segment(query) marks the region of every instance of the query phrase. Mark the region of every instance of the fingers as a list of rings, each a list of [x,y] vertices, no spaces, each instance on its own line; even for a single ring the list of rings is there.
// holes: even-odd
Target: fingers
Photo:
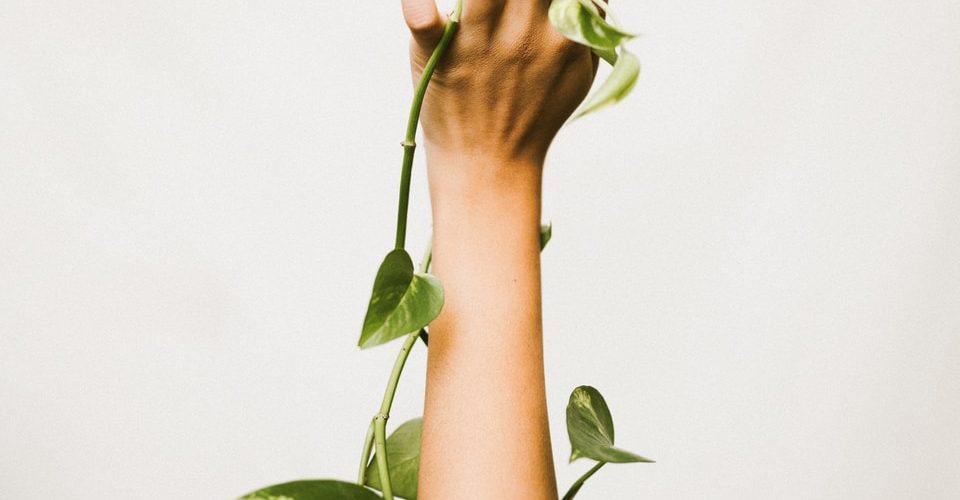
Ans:
[[[437,42],[443,33],[444,22],[438,11],[435,0],[401,0],[403,15],[406,23],[417,44],[425,48],[432,48]]]

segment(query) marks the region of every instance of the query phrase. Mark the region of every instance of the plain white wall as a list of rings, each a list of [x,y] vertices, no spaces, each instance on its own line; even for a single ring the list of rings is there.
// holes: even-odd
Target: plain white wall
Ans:
[[[411,92],[398,2],[264,1],[5,1],[0,18],[0,498],[232,498],[258,486],[304,477],[353,478],[366,422],[376,410],[397,345],[362,352],[354,348],[376,265],[392,243],[402,130]],[[558,137],[547,168],[545,214],[555,225],[555,238],[544,254],[548,387],[559,477],[565,487],[589,465],[568,465],[563,410],[572,387],[590,383],[607,395],[617,426],[618,443],[660,463],[606,467],[583,489],[583,499],[940,499],[960,496],[960,5],[952,0],[912,2],[796,1],[683,2],[616,2],[622,21],[645,34],[632,45],[645,68],[634,96],[620,106],[571,125]],[[420,414],[424,350],[413,354],[398,395],[394,424]],[[430,231],[422,163],[415,172],[410,240],[417,254]]]

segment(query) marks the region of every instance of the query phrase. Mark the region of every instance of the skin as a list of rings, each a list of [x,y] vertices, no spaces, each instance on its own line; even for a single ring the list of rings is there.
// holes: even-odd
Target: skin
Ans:
[[[548,424],[544,379],[539,242],[542,170],[547,149],[559,129],[589,91],[597,61],[587,49],[563,38],[548,24],[548,0],[466,0],[458,33],[429,85],[421,118],[425,138],[434,230],[434,272],[445,285],[444,312],[431,324],[418,496],[421,500],[516,499],[557,499],[557,493]],[[403,14],[412,35],[410,62],[416,80],[442,32],[444,22],[433,0],[402,0]]]

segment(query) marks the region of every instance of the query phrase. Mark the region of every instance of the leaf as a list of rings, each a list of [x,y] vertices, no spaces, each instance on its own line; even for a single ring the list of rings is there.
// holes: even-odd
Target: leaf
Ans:
[[[540,232],[540,247],[541,251],[543,250],[552,237],[552,222],[547,224],[541,225]]]
[[[387,439],[386,445],[391,485],[394,495],[411,500],[416,500],[417,493],[421,435],[422,431],[422,418],[417,418],[401,424]],[[367,485],[378,490],[381,489],[380,477],[375,455],[368,466],[366,471]]]
[[[239,500],[378,500],[381,498],[370,490],[356,484],[332,480],[300,480],[266,487],[243,496]]]
[[[582,105],[573,118],[578,118],[618,102],[627,96],[633,89],[639,76],[640,70],[639,60],[631,53],[622,48],[611,73],[603,83]]]
[[[425,273],[414,273],[412,260],[407,252],[401,249],[395,249],[386,256],[378,271],[374,284],[359,343],[360,348],[367,348],[382,344],[421,328],[437,317],[443,305],[443,286],[436,277]]]
[[[603,27],[603,30],[613,32],[627,40],[638,37],[637,34],[625,31],[617,26],[613,18],[609,8],[609,4],[603,0],[579,0],[584,9],[590,14],[594,21]],[[599,11],[602,7],[603,12]]]
[[[626,41],[635,37],[636,35],[626,32],[612,25],[603,18],[596,7],[592,3],[579,0],[553,0],[550,6],[548,14],[550,20],[555,29],[569,39],[595,49],[614,49]]]
[[[603,49],[591,48],[592,52],[598,56],[612,66],[615,65],[618,59],[618,56],[615,49]]]
[[[572,391],[566,411],[567,429],[572,449],[570,461],[583,457],[602,462],[618,463],[649,462],[653,461],[630,452],[614,447],[614,429],[612,417],[603,397],[595,388],[588,386],[581,386]]]

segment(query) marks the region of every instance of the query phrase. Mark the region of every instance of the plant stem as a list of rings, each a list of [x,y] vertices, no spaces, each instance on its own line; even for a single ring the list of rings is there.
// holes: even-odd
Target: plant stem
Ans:
[[[386,388],[379,413],[374,419],[374,435],[376,450],[376,459],[380,478],[381,490],[386,500],[392,500],[393,498],[386,451],[386,433],[385,429],[400,377],[406,361],[413,346],[419,337],[421,331],[416,331],[408,334],[397,357]]]
[[[358,479],[357,483],[360,485],[364,485],[366,480],[366,471],[370,456],[370,452],[373,445],[375,430],[375,421],[371,420],[364,442],[360,464]]]
[[[419,336],[420,331],[415,331],[407,335],[396,360],[387,385],[380,409],[380,416],[389,417],[389,413],[391,409],[395,394],[401,374],[412,347]],[[386,418],[381,419],[386,421]]]
[[[429,82],[441,58],[452,40],[458,24],[462,7],[462,0],[458,0],[457,4],[444,29],[441,39],[424,67],[415,92],[407,123],[406,135],[402,144],[404,151],[402,165],[395,248],[401,249],[405,248],[405,243],[410,186],[413,162],[416,145],[416,134],[422,105]]]
[[[598,463],[581,476],[570,488],[562,498],[562,500],[572,500],[580,490],[586,480],[588,479],[602,467],[607,463],[605,462],[598,462]]]
[[[432,262],[432,252],[433,240],[432,235],[428,241],[426,249],[423,257],[419,265],[420,272],[427,273],[429,269]]]
[[[393,500],[392,487],[389,475],[389,467],[386,452],[386,435],[385,426],[388,415],[382,413],[375,417],[374,422],[376,450],[376,457],[381,489],[385,500]]]

